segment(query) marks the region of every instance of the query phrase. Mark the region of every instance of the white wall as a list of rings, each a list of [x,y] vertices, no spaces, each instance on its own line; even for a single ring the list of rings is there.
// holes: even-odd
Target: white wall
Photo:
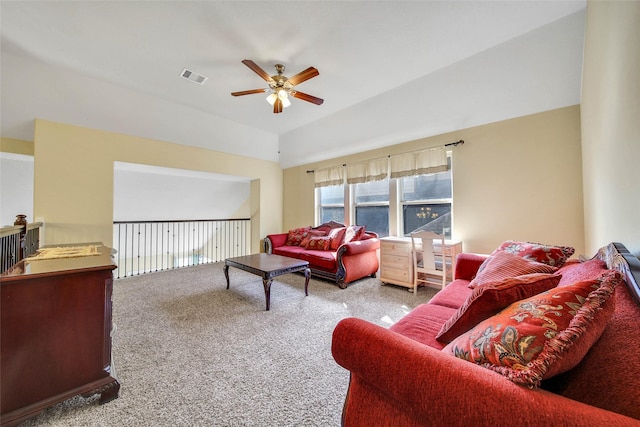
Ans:
[[[34,165],[32,156],[22,155],[10,153],[0,153],[0,226],[13,225],[17,215],[22,214],[26,215],[29,222],[34,222],[33,213]]]
[[[114,174],[114,221],[206,219],[249,218],[249,210],[250,180],[233,179],[221,175],[147,166],[131,168],[128,164],[116,163]]]

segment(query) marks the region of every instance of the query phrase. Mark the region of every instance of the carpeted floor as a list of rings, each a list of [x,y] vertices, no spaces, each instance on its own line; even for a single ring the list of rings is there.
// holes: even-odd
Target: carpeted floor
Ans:
[[[222,262],[115,280],[113,302],[116,331],[113,338],[114,363],[117,377],[121,384],[120,398],[104,405],[98,405],[95,397],[87,399],[78,397],[51,408],[41,415],[26,422],[28,426],[339,426],[342,406],[348,384],[348,373],[334,362],[330,350],[332,331],[339,320],[348,317],[358,317],[386,327],[395,322],[417,305],[425,302],[436,293],[435,289],[420,289],[417,296],[400,287],[390,285],[382,286],[380,280],[368,278],[351,284],[344,290],[329,282],[312,278],[309,285],[309,297],[304,296],[304,276],[297,274],[282,275],[274,280],[271,291],[271,311],[266,311],[261,278],[236,269],[230,268],[231,287],[227,291]]]

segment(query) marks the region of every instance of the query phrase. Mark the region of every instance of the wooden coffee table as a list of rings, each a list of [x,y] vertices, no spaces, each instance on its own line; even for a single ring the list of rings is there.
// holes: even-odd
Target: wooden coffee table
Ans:
[[[262,277],[266,301],[266,310],[270,310],[270,289],[273,278],[281,275],[295,272],[304,271],[305,277],[305,295],[308,296],[308,286],[310,275],[309,263],[305,261],[273,254],[260,253],[251,255],[229,258],[225,260],[224,272],[227,283],[227,289],[229,289],[229,276],[228,271],[230,266],[237,268]]]

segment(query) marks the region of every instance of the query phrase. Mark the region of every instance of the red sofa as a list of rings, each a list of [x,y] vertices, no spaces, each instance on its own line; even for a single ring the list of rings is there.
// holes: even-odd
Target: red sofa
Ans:
[[[312,275],[335,281],[341,289],[345,289],[349,283],[367,276],[375,277],[379,267],[378,251],[380,246],[378,236],[375,232],[366,231],[364,227],[356,226],[347,227],[337,222],[329,222],[316,227],[307,227],[291,230],[287,233],[271,234],[264,239],[265,252],[304,260],[308,261]],[[327,239],[332,240],[329,247],[324,248],[316,248],[304,244],[304,238],[311,233],[315,233],[318,239]],[[298,232],[300,239],[296,240],[290,237]]]
[[[618,277],[618,283],[610,297],[611,317],[604,322],[604,331],[574,368],[542,381],[541,387],[525,387],[490,369],[441,351],[448,344],[434,338],[472,291],[468,286],[487,256],[462,253],[458,258],[455,280],[428,302],[417,307],[388,329],[357,318],[347,318],[338,323],[333,333],[332,354],[338,364],[350,371],[350,382],[344,406],[342,421],[343,426],[465,426],[504,425],[535,426],[542,425],[565,426],[640,426],[640,296],[640,262],[620,244],[613,243],[601,249],[593,259],[586,262],[570,260],[556,272],[562,276],[557,289],[569,282],[599,276],[609,268],[624,273],[625,283]],[[603,308],[594,318],[604,313]]]

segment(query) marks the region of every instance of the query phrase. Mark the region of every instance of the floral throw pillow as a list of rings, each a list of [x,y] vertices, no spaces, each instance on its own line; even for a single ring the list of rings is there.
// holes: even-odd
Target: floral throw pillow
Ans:
[[[509,240],[502,243],[492,254],[493,255],[499,252],[507,252],[524,258],[556,267],[560,267],[574,254],[575,250],[573,247],[566,246],[550,245],[528,242],[513,241]]]
[[[452,317],[444,324],[436,337],[439,341],[448,342],[469,330],[481,321],[497,313],[514,302],[527,298],[556,287],[563,276],[556,274],[534,273],[483,284],[475,288],[472,293]]]
[[[314,250],[318,250],[325,251],[330,250],[331,240],[330,236],[315,236],[311,237],[307,245],[306,244],[306,249]]]
[[[536,273],[553,273],[559,270],[555,267],[551,266],[531,260],[506,252],[499,252],[490,257],[483,263],[484,267],[468,285],[471,289],[483,284],[502,280],[507,278]]]
[[[289,231],[287,237],[285,244],[287,246],[300,246],[300,244],[304,238],[308,233],[311,227],[304,227],[302,228],[296,228]]]
[[[577,365],[603,332],[613,312],[615,301],[611,297],[616,286],[624,280],[618,272],[609,270],[601,278],[582,281],[568,286],[551,289],[540,294],[514,303],[496,315],[481,322],[468,332],[460,336],[445,347],[442,351],[500,373],[515,383],[533,388],[539,386],[542,380],[567,371]]]
[[[304,247],[306,248],[311,238],[314,237],[324,236],[326,235],[326,231],[316,230],[309,230],[304,236],[302,240],[299,245],[299,246]]]

